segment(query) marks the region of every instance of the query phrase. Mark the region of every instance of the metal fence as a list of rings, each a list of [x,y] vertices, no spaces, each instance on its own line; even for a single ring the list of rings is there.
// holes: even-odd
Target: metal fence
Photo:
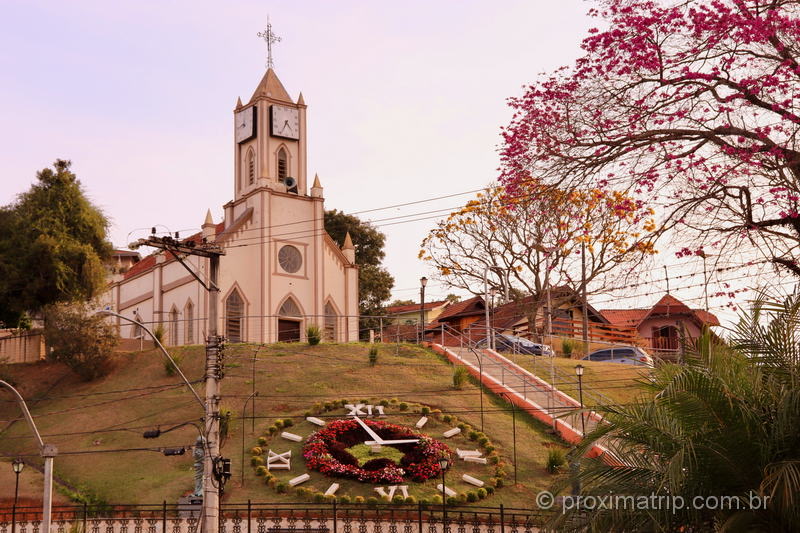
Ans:
[[[351,504],[331,503],[319,504],[257,503],[246,502],[241,504],[229,503],[222,505],[220,516],[220,533],[409,533],[532,533],[538,530],[546,516],[538,511],[502,507],[448,506],[444,509],[439,505]],[[155,505],[54,506],[51,530],[56,533],[198,533],[201,529],[200,506],[168,504],[163,502]],[[15,533],[39,533],[41,529],[41,507],[16,507]],[[0,533],[12,533],[12,508],[0,508]]]

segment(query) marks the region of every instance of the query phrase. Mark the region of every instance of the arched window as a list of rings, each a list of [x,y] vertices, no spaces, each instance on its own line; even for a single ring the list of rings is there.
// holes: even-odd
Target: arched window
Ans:
[[[278,152],[277,158],[278,170],[278,181],[283,183],[288,175],[288,163],[287,154],[284,148],[280,148]]]
[[[337,341],[337,321],[338,317],[335,309],[329,301],[325,306],[324,311],[325,315],[324,320],[324,332],[323,330],[324,339],[330,341]]]
[[[225,334],[229,342],[236,343],[243,342],[243,331],[244,303],[239,291],[235,289],[228,297],[225,304]]]
[[[247,166],[248,184],[251,185],[255,183],[255,157],[252,148],[248,150],[247,159]]]
[[[185,307],[184,313],[185,323],[185,327],[184,344],[194,344],[194,307],[191,301],[188,301]]]
[[[299,307],[294,300],[290,296],[284,303],[281,307],[278,313],[281,316],[296,317],[300,317],[301,313]]]
[[[178,345],[178,311],[174,306],[170,312],[170,345],[174,346]]]

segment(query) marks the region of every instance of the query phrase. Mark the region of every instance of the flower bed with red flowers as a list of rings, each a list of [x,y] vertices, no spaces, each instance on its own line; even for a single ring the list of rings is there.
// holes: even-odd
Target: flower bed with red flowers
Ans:
[[[418,483],[441,474],[439,459],[444,456],[450,459],[452,452],[448,446],[441,442],[402,426],[381,421],[363,420],[383,440],[420,439],[417,443],[390,445],[405,453],[399,465],[386,460],[372,460],[360,466],[355,458],[345,449],[372,439],[355,419],[341,419],[330,422],[327,426],[312,434],[303,448],[303,456],[309,469],[318,471],[327,476],[349,478],[368,483],[401,483],[406,476]]]

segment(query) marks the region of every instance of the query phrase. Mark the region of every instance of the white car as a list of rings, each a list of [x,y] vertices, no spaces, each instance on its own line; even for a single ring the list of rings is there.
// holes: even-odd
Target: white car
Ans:
[[[595,350],[581,360],[590,361],[610,362],[634,365],[653,367],[654,363],[653,359],[649,354],[639,347],[627,346],[623,347],[616,347],[607,349]]]

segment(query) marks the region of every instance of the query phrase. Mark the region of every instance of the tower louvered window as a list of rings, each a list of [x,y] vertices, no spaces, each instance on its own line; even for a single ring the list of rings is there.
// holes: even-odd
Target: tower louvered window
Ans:
[[[248,183],[251,185],[255,183],[255,158],[252,150],[248,152],[247,164],[248,172]]]
[[[278,153],[278,159],[277,157],[278,165],[278,181],[283,183],[288,175],[288,166],[287,155],[285,149],[281,148]]]

